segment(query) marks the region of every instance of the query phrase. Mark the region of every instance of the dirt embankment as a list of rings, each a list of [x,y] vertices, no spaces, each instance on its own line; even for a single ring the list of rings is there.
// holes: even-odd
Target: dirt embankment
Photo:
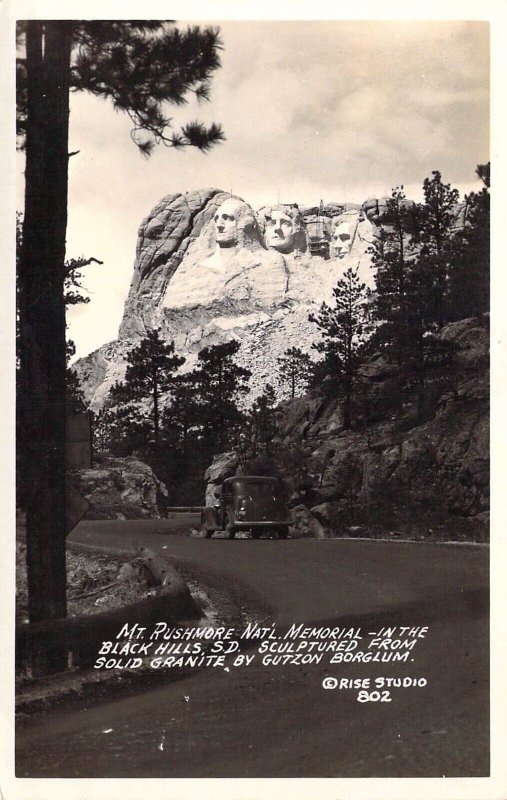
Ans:
[[[216,625],[221,624],[242,625],[252,611],[221,585],[207,576],[193,576],[174,568],[144,547],[138,557],[131,558],[93,552],[67,552],[68,602],[68,624],[86,625],[96,617],[113,617],[136,608],[140,609],[148,603],[156,604],[169,592],[181,594],[182,588],[189,592],[192,605],[200,619],[194,613],[186,621],[185,613],[178,614],[179,625]],[[25,663],[18,670],[16,676],[16,712],[18,720],[27,724],[34,714],[43,713],[55,705],[76,706],[98,702],[104,697],[119,697],[155,685],[167,676],[149,669],[147,665],[137,670],[121,669],[96,670],[89,663],[77,666],[70,660],[68,671],[34,678]],[[26,567],[26,547],[24,543],[24,529],[21,518],[18,522],[18,537],[16,553],[17,588],[16,597],[17,629],[22,632],[28,621]],[[167,586],[153,575],[152,555],[167,572]],[[184,676],[176,669],[172,677],[176,680]],[[206,585],[205,590],[200,582],[201,577]],[[101,638],[111,639],[109,633]]]
[[[107,611],[145,599],[154,593],[155,585],[153,578],[145,567],[141,558],[125,559],[97,554],[67,552],[68,616],[73,617]],[[22,624],[28,621],[28,606],[26,568],[26,544],[18,539],[16,546],[16,622]]]

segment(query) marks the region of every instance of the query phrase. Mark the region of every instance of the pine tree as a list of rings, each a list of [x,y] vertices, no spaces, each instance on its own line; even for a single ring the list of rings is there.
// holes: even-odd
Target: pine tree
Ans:
[[[199,404],[203,437],[207,443],[211,455],[222,451],[233,435],[235,429],[243,419],[238,403],[248,393],[248,382],[252,372],[234,363],[234,358],[240,347],[240,342],[233,340],[223,344],[207,347],[199,352],[197,368],[194,374],[196,385],[196,394]]]
[[[190,502],[198,502],[204,489],[203,475],[215,454],[237,446],[239,438],[247,436],[250,430],[247,416],[240,408],[241,399],[248,391],[248,382],[251,372],[235,364],[234,358],[240,346],[236,340],[227,343],[205,348],[199,353],[196,367],[193,371],[177,376],[162,418],[162,433],[165,458],[159,465],[160,477],[179,500],[183,498]]]
[[[370,249],[372,266],[375,270],[375,292],[373,293],[371,311],[373,317],[382,327],[376,331],[376,338],[382,342],[387,355],[399,365],[403,363],[406,346],[407,308],[408,303],[407,290],[407,276],[410,266],[407,260],[408,236],[405,230],[403,215],[403,204],[406,198],[402,186],[393,188],[391,196],[387,201],[387,211],[392,222],[392,229],[381,227],[378,237]]]
[[[416,415],[418,424],[424,421],[423,412],[427,381],[435,371],[450,363],[454,353],[454,346],[438,336],[439,327],[435,320],[435,309],[439,308],[441,297],[441,288],[435,279],[434,258],[421,255],[414,261],[407,280],[407,295],[409,299],[407,315],[406,344],[402,374],[408,385],[408,389],[415,386],[417,409]]]
[[[425,201],[420,208],[419,232],[415,240],[419,247],[418,264],[420,269],[433,273],[433,287],[423,299],[427,314],[440,328],[448,318],[448,285],[453,255],[452,231],[459,195],[458,190],[443,182],[440,171],[432,171],[432,178],[426,178],[423,183]]]
[[[300,348],[293,347],[286,350],[283,355],[277,359],[279,375],[283,384],[288,385],[291,399],[304,394],[308,388],[313,371],[313,366],[309,355],[303,352]]]
[[[406,230],[405,218],[405,204],[406,198],[402,186],[393,188],[391,197],[387,199],[387,210],[391,224],[389,228],[381,227],[379,235],[369,250],[372,258],[372,266],[375,270],[375,291],[370,293],[371,299],[371,314],[376,323],[372,343],[381,351],[388,361],[396,363],[398,369],[397,374],[395,397],[398,413],[403,411],[403,388],[405,380],[404,370],[407,360],[410,356],[411,336],[411,307],[412,301],[409,288],[413,257],[410,247],[412,240]]]
[[[194,371],[177,377],[170,396],[170,404],[164,408],[162,419],[162,433],[165,457],[159,465],[160,477],[169,489],[173,491],[178,503],[183,501],[198,502],[202,494],[201,490],[203,474],[208,464],[203,446],[201,427],[201,410],[197,395],[197,389]],[[199,495],[194,496],[195,489]]]
[[[159,456],[160,430],[160,406],[161,396],[171,390],[175,385],[175,372],[185,362],[185,358],[174,354],[174,342],[165,344],[157,330],[148,332],[138,345],[131,350],[128,355],[128,365],[126,370],[124,382],[114,387],[111,392],[111,398],[114,405],[119,406],[130,406],[132,411],[137,407],[138,413],[143,404],[148,403],[150,410],[144,413],[145,417],[152,420],[152,428],[155,457]]]
[[[438,331],[449,318],[449,284],[455,250],[454,224],[459,193],[448,184],[443,184],[440,171],[432,171],[432,179],[426,178],[423,183],[425,201],[419,208],[419,233],[413,240],[417,253],[411,263],[406,283],[407,313],[405,359],[405,371],[409,382],[416,386],[417,422],[422,422],[427,379],[444,365],[450,363],[455,349],[448,343],[438,337]]]
[[[190,93],[200,100],[210,100],[210,76],[220,66],[219,51],[221,47],[218,28],[193,26],[183,30],[166,21],[90,21],[68,20],[64,22],[34,21],[18,23],[17,37],[20,47],[26,41],[26,57],[17,58],[17,132],[23,149],[29,126],[29,115],[34,99],[33,92],[44,88],[44,82],[51,87],[53,59],[58,58],[61,69],[61,81],[73,91],[85,91],[112,102],[114,108],[127,114],[133,123],[132,138],[143,154],[149,155],[158,142],[170,147],[194,146],[204,151],[225,138],[220,126],[214,123],[207,128],[197,121],[185,124],[179,131],[173,131],[171,118],[165,114],[165,104],[184,105]],[[38,65],[41,75],[34,76],[31,70]]]
[[[21,361],[20,378],[22,447],[27,465],[27,573],[30,621],[66,616],[64,473],[66,344],[65,339],[65,245],[67,224],[69,91],[86,91],[111,100],[115,109],[125,111],[133,121],[133,140],[146,156],[157,142],[170,147],[194,146],[204,151],[224,138],[220,126],[191,122],[174,132],[164,110],[165,103],[183,104],[189,92],[202,100],[208,97],[210,75],[218,68],[220,43],[217,29],[192,27],[184,33],[169,23],[144,21],[126,22],[57,20],[33,20],[19,25],[19,42],[24,39],[26,55],[17,62],[17,107],[18,129],[26,154],[23,242],[19,268]]]
[[[248,414],[248,424],[250,429],[251,441],[253,449],[253,457],[262,454],[268,457],[271,455],[271,442],[277,431],[276,416],[276,395],[273,386],[267,383],[264,388],[263,393],[256,398],[251,407]]]
[[[453,241],[453,249],[449,279],[449,317],[454,320],[483,314],[490,310],[490,288],[489,284],[490,268],[490,163],[477,167],[477,173],[484,183],[484,188],[479,192],[473,192],[465,198],[465,223],[463,229],[456,234]]]
[[[103,265],[103,262],[94,257],[86,258],[82,256],[76,259],[70,259],[65,262],[64,294],[65,306],[90,303],[90,297],[83,293],[84,289],[82,282],[83,276],[82,272],[83,268],[93,263]]]
[[[94,262],[102,266],[103,262],[93,257],[89,258],[82,256],[77,259],[70,259],[65,262],[64,298],[65,306],[85,304],[90,303],[90,297],[86,294],[82,282],[83,276],[82,269]],[[75,342],[71,339],[67,339],[67,366],[65,380],[66,412],[77,414],[85,413],[87,409],[85,398],[77,373],[69,365],[69,361],[76,354]]]
[[[93,415],[92,430],[92,446],[94,454],[102,454],[110,452],[109,441],[109,420],[110,412],[106,409],[102,409]]]
[[[366,302],[367,296],[365,284],[360,282],[356,270],[349,268],[338,282],[333,291],[335,301],[333,307],[323,303],[317,316],[310,314],[309,319],[319,327],[324,341],[317,344],[316,349],[332,360],[337,371],[335,377],[340,383],[344,400],[343,407],[344,429],[351,428],[351,412],[354,389],[354,382],[358,373],[365,344],[368,338],[370,329]]]
[[[168,440],[182,449],[186,461],[187,450],[191,429],[198,426],[200,415],[200,406],[196,396],[197,389],[194,371],[176,377],[171,393],[170,404],[165,407],[163,414],[163,426],[165,435]]]
[[[450,315],[451,275],[458,251],[453,229],[455,221],[458,191],[443,183],[440,172],[434,171],[431,179],[425,179],[423,186],[425,201],[418,209],[417,230],[409,240],[403,226],[403,205],[405,198],[401,188],[394,189],[388,205],[393,224],[393,230],[381,229],[380,235],[371,249],[373,266],[376,270],[376,288],[372,296],[372,314],[377,324],[373,340],[389,361],[397,365],[397,390],[398,412],[402,412],[404,388],[415,389],[417,404],[417,420],[422,421],[426,382],[429,375],[444,364],[452,355],[452,348],[439,339],[437,331]]]
[[[70,368],[67,368],[66,379],[66,409],[69,413],[78,414],[82,414],[87,411],[87,407],[84,395],[79,378],[76,372]]]

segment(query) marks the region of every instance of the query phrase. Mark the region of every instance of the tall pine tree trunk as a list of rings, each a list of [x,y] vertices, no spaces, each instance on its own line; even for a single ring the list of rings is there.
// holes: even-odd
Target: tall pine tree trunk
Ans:
[[[349,304],[347,326],[347,333],[345,355],[345,370],[343,418],[343,428],[348,431],[351,427],[352,385],[353,381],[352,364],[353,323],[352,310],[351,304]]]
[[[417,424],[419,425],[423,423],[423,412],[425,396],[425,385],[424,362],[424,349],[423,332],[422,329],[418,332],[417,349],[417,378],[416,411],[416,416]]]
[[[159,400],[158,395],[159,391],[156,373],[153,376],[153,405],[154,427],[154,446],[156,463],[158,468],[159,462],[158,463],[159,456]]]
[[[343,417],[343,426],[345,430],[349,430],[351,427],[351,417],[352,395],[352,375],[346,372],[345,377],[344,394]]]
[[[65,513],[65,385],[66,351],[64,291],[64,271],[67,212],[69,93],[71,38],[71,23],[59,21],[44,22],[32,21],[27,26],[27,73],[28,91],[27,112],[25,209],[23,229],[23,244],[19,266],[20,316],[20,407],[22,423],[21,446],[26,480],[27,544],[27,569],[29,616],[32,622],[66,616]]]

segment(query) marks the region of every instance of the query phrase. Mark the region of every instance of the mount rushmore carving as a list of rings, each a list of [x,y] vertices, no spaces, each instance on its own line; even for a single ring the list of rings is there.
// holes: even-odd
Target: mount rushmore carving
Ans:
[[[333,288],[349,266],[357,269],[360,280],[373,289],[374,277],[369,249],[378,234],[379,226],[390,224],[386,201],[373,199],[360,205],[332,203],[315,208],[299,208],[296,203],[261,207],[257,212],[243,199],[217,189],[206,189],[185,193],[171,194],[163,198],[141,224],[139,229],[133,277],[117,339],[77,362],[74,366],[82,381],[87,399],[93,409],[102,408],[112,384],[124,378],[127,353],[148,331],[157,328],[168,342],[174,340],[176,352],[186,357],[184,369],[192,369],[201,348],[234,339],[242,343],[237,360],[252,371],[252,395],[260,393],[267,381],[277,387],[277,359],[288,347],[300,347],[311,354],[311,346],[321,335],[308,318],[324,301],[331,302]],[[407,226],[415,204],[406,201]]]

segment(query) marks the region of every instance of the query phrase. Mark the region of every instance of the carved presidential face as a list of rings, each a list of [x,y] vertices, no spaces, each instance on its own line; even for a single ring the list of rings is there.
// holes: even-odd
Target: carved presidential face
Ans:
[[[339,258],[344,258],[349,253],[352,241],[351,228],[349,223],[344,222],[339,224],[338,224],[332,236],[333,248],[335,256]]]
[[[288,253],[294,251],[294,243],[297,227],[294,220],[284,208],[273,208],[266,211],[264,215],[264,235],[266,247],[271,248],[283,253]]]
[[[230,247],[236,245],[238,241],[238,223],[241,213],[242,208],[245,204],[238,200],[232,198],[223,202],[216,212],[214,217],[215,231],[215,237],[219,247]]]

